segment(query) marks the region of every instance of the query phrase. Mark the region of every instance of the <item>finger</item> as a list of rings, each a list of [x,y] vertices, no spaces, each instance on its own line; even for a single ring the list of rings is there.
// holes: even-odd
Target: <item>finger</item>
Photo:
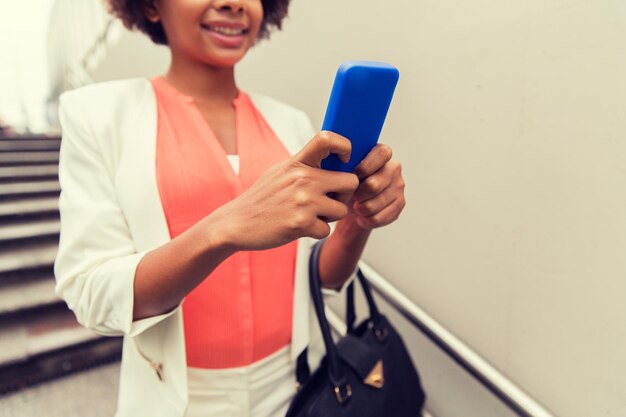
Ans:
[[[353,174],[340,172],[326,171],[322,171],[320,174],[320,179],[323,185],[323,190],[325,194],[334,199],[346,203],[353,196],[360,184],[358,178]]]
[[[393,152],[389,146],[385,144],[377,144],[368,154],[355,169],[355,172],[361,179],[366,178],[375,173],[391,160]]]
[[[389,186],[385,191],[368,200],[354,202],[353,209],[356,214],[366,217],[372,216],[382,211],[402,195],[401,193]]]
[[[373,216],[365,217],[357,217],[356,219],[359,225],[364,228],[371,229],[382,227],[394,222],[400,215],[406,204],[405,199],[402,197],[395,200],[387,207]]]
[[[318,133],[315,137],[308,142],[305,146],[294,158],[298,161],[312,167],[320,168],[322,160],[332,154],[337,154],[342,162],[348,162],[352,148],[350,141],[344,137],[332,132],[327,131],[323,131]]]
[[[361,185],[356,175],[351,173],[328,171],[319,169],[316,173],[318,176],[318,180],[322,186],[323,191],[326,193],[332,192],[341,193],[348,192],[353,193]]]
[[[362,180],[354,195],[355,201],[365,201],[372,198],[381,193],[391,185],[394,179],[394,168],[387,164],[377,172]]]
[[[326,222],[334,222],[343,219],[348,213],[348,207],[343,203],[338,201],[331,198],[327,198],[323,203],[319,210],[319,218]]]
[[[331,229],[328,223],[318,218],[312,225],[304,236],[310,237],[316,239],[322,239],[327,237],[330,233]]]

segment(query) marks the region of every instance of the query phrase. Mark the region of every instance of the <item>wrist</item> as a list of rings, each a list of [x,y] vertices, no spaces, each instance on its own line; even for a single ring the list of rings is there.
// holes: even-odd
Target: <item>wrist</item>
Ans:
[[[321,250],[319,267],[320,271],[320,278],[324,287],[329,288],[338,289],[342,287],[354,271],[361,256],[370,234],[372,230],[361,228],[351,216],[348,216],[337,223],[334,231],[325,242]]]
[[[335,232],[333,234],[339,237],[352,247],[357,242],[366,241],[371,233],[371,229],[364,228],[360,226],[356,218],[352,215],[348,215],[336,224]]]
[[[205,253],[210,253],[217,254],[224,259],[237,252],[242,249],[236,237],[238,236],[235,225],[225,219],[220,218],[218,210],[198,224],[200,236],[199,238],[202,242],[202,246]]]

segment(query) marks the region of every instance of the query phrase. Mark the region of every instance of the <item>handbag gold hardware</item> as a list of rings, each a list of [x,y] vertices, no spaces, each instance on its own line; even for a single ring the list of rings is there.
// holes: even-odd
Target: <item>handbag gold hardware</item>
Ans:
[[[345,397],[342,395],[340,387],[336,386],[334,390],[338,403],[341,404],[351,397],[352,395],[352,390],[350,385],[346,383],[346,390]]]
[[[378,329],[375,329],[374,333],[378,340],[382,342],[388,337],[389,333],[389,329],[386,327],[385,326],[382,330]]]
[[[382,388],[384,385],[384,381],[383,364],[381,360],[379,360],[372,369],[366,378],[365,377],[364,383],[373,387],[378,388]]]

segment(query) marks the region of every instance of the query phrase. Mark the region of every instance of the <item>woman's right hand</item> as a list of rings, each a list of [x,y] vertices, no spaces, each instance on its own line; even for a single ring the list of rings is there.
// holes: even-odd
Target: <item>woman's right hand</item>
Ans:
[[[300,152],[288,160],[273,166],[266,171],[251,188],[204,219],[207,232],[235,251],[242,250],[259,250],[277,247],[302,237],[325,238],[330,232],[329,222],[340,220],[348,214],[347,203],[359,184],[357,176],[350,173],[328,171],[320,168],[321,161],[333,152],[343,161],[348,162],[352,146],[349,140],[332,132],[322,131],[317,134]]]
[[[295,156],[268,169],[254,185],[235,199],[216,210],[189,229],[167,243],[147,253],[140,261],[136,270],[134,284],[133,319],[136,320],[157,315],[171,310],[180,304],[181,300],[201,282],[225,259],[240,250],[259,250],[277,247],[304,236],[322,238],[331,232],[328,223],[345,217],[349,211],[346,205],[359,184],[357,175],[320,170],[320,161],[331,153],[339,154],[340,159],[348,161],[352,146],[347,139],[329,132],[320,132]]]

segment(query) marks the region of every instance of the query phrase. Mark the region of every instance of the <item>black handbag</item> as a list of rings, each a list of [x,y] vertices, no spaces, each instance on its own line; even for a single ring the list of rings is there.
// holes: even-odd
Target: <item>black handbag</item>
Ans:
[[[367,281],[362,272],[358,271],[358,278],[366,297],[371,316],[354,328],[355,315],[353,282],[347,289],[347,334],[335,345],[331,336],[330,328],[325,314],[318,269],[319,253],[323,242],[317,242],[312,251],[309,267],[311,293],[325,345],[326,355],[317,370],[311,375],[307,363],[307,349],[300,356],[297,362],[296,375],[300,388],[293,399],[287,412],[287,417],[368,417],[372,416],[409,417],[420,417],[425,399],[420,379],[401,338],[384,315],[380,314],[372,295]]]

